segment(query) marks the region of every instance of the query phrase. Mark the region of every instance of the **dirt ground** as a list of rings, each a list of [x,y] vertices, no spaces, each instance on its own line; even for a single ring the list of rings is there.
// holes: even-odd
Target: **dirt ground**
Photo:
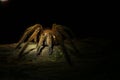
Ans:
[[[74,42],[77,47],[77,48],[79,51],[77,54],[77,56],[73,56],[75,55],[71,53],[70,56],[73,64],[71,67],[66,61],[64,56],[62,56],[59,59],[53,56],[56,56],[56,53],[61,53],[61,52],[58,47],[55,47],[54,50],[54,55],[52,56],[48,56],[46,51],[47,51],[48,48],[46,47],[43,51],[40,57],[36,57],[34,53],[34,51],[26,55],[23,59],[19,60],[17,58],[17,53],[18,51],[15,52],[14,50],[16,43],[6,44],[1,44],[0,47],[0,80],[108,80],[110,79],[109,75],[113,72],[109,71],[111,68],[112,67],[107,67],[111,65],[109,60],[111,51],[110,51],[111,49],[110,44],[111,46],[111,41],[109,40],[98,38],[88,38],[84,39],[80,39],[75,41]],[[68,51],[72,50],[71,46],[67,45],[66,44]],[[35,46],[35,44],[30,44],[34,46],[30,47],[30,48],[34,48]]]

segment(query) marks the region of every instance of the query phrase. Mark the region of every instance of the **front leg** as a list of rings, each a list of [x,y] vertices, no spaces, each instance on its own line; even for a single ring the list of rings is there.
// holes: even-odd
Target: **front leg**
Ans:
[[[48,34],[47,37],[46,41],[46,45],[48,45],[48,53],[50,56],[53,52],[53,39],[52,34]]]
[[[37,55],[37,56],[41,54],[42,49],[45,47],[44,43],[46,36],[43,34],[42,33],[39,39],[39,41],[36,48],[37,48],[37,53],[36,51]]]

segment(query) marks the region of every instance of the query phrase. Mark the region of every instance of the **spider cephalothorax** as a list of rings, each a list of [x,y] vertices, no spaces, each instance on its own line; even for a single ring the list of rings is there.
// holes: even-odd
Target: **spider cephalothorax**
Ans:
[[[70,62],[70,59],[66,50],[65,44],[64,41],[67,40],[71,43],[69,44],[72,44],[72,48],[73,46],[75,50],[76,49],[72,42],[71,37],[70,37],[68,28],[61,25],[54,24],[52,25],[52,29],[43,29],[42,25],[40,24],[36,24],[32,26],[28,28],[27,28],[22,37],[19,41],[16,47],[17,50],[19,46],[24,42],[25,42],[25,44],[22,48],[22,49],[19,54],[19,58],[20,57],[22,56],[24,51],[28,45],[29,43],[33,41],[33,42],[37,43],[36,50],[37,48],[36,55],[40,55],[42,50],[46,47],[44,46],[48,46],[48,53],[50,56],[53,52],[53,47],[57,45],[59,45],[61,49],[61,50],[63,53],[66,59]]]

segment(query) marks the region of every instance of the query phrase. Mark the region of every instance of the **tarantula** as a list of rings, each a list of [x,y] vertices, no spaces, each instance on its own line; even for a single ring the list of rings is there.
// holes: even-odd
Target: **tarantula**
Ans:
[[[19,41],[16,47],[16,49],[18,49],[22,43],[26,41],[25,45],[23,46],[21,52],[20,50],[19,57],[21,57],[22,56],[24,51],[29,44],[29,43],[33,41],[33,42],[37,43],[36,50],[37,48],[36,54],[37,56],[41,54],[42,50],[46,47],[44,46],[48,46],[48,53],[50,56],[53,52],[53,47],[57,45],[59,45],[61,49],[61,50],[63,53],[68,62],[71,63],[71,61],[65,46],[65,42],[63,41],[67,40],[71,43],[69,44],[72,44],[72,46],[77,52],[77,50],[73,44],[73,43],[71,39],[71,35],[68,33],[70,33],[68,28],[64,26],[55,24],[52,25],[52,29],[43,29],[42,25],[40,24],[36,24],[26,29],[23,35]]]

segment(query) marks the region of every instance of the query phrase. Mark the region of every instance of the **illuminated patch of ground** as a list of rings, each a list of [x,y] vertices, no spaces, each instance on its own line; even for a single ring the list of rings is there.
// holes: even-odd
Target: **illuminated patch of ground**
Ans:
[[[79,53],[77,53],[77,56],[73,56],[75,55],[72,53],[69,54],[74,64],[74,66],[72,66],[68,65],[68,64],[62,54],[63,54],[59,48],[59,46],[57,46],[54,48],[54,52],[52,56],[48,56],[48,52],[47,54],[48,49],[47,47],[43,50],[42,54],[38,57],[36,57],[35,52],[35,50],[31,51],[30,53],[26,55],[20,60],[17,59],[18,54],[16,53],[18,52],[14,52],[14,48],[16,44],[16,43],[0,45],[0,71],[1,77],[0,75],[0,80],[62,80],[66,79],[73,80],[109,80],[108,74],[112,73],[111,72],[107,73],[107,72],[110,68],[110,65],[106,65],[109,63],[108,58],[109,60],[109,55],[108,57],[107,52],[110,56],[111,49],[110,44],[111,46],[111,41],[109,40],[99,39],[95,39],[89,38],[91,39],[83,39],[75,41],[74,41],[76,45],[79,50]],[[30,49],[35,47],[36,45],[37,44],[32,44],[28,46],[28,49],[26,49],[26,51]],[[71,47],[67,44],[66,45],[69,53],[73,51]],[[59,58],[55,57],[57,56],[61,58]],[[59,56],[58,54],[59,52]]]

